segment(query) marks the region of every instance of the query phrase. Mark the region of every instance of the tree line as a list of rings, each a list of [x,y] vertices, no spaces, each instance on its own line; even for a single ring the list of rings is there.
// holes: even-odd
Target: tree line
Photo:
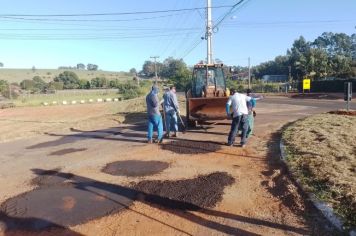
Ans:
[[[58,67],[58,69],[63,70],[63,69],[66,70],[72,70],[70,69],[77,70],[84,70],[93,71],[97,71],[99,67],[98,65],[89,63],[86,65],[82,63],[79,63],[75,66],[62,66]]]
[[[286,55],[277,56],[274,60],[262,63],[252,68],[252,72],[256,78],[260,78],[264,75],[287,75],[291,72],[291,77],[295,80],[299,80],[306,76],[311,76],[317,80],[322,80],[329,77],[338,78],[347,78],[356,77],[356,34],[349,35],[342,33],[337,33],[325,32],[313,41],[306,41],[304,37],[302,36],[295,40],[291,48],[287,50]]]

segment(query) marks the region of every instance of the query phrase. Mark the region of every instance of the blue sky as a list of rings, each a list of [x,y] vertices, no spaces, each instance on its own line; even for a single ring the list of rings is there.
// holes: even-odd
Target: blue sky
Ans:
[[[151,56],[160,56],[159,62],[170,56],[184,59],[190,66],[206,57],[206,41],[199,38],[204,35],[205,19],[205,10],[184,11],[141,14],[78,16],[53,16],[53,15],[113,13],[152,11],[161,11],[175,9],[198,8],[206,6],[206,0],[132,0],[128,1],[108,0],[78,0],[74,1],[66,0],[12,0],[2,2],[0,10],[0,62],[3,62],[6,68],[31,68],[34,64],[35,68],[56,68],[60,66],[74,66],[78,63],[93,63],[99,65],[99,69],[114,71],[128,71],[132,66],[140,70],[144,61],[149,60]],[[251,56],[251,63],[255,65],[285,53],[295,39],[302,35],[308,40],[313,40],[326,31],[350,34],[356,33],[356,0],[245,0],[244,4],[239,7],[221,23],[213,36],[213,57],[218,58],[228,65],[247,65],[247,58]],[[213,19],[216,23],[230,9],[230,7],[213,8]],[[236,0],[212,0],[213,6],[230,6],[239,1]],[[38,16],[20,16],[22,15],[40,15]]]

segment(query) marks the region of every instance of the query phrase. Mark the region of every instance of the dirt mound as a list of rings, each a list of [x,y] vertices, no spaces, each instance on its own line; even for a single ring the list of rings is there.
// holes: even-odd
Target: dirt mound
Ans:
[[[235,183],[235,179],[225,172],[215,172],[210,174],[196,177],[198,178],[174,181],[143,181],[134,186],[135,189],[146,194],[145,201],[149,201],[172,209],[182,209],[197,210],[200,208],[213,207],[222,200],[222,197],[225,187]],[[170,199],[171,201],[162,202],[162,198]]]
[[[120,176],[132,176],[130,177],[139,176],[146,176],[155,174],[159,173],[169,167],[169,163],[158,161],[145,161],[131,160],[127,160],[125,161],[119,161],[110,163],[105,166],[102,170],[104,172],[108,174]]]
[[[344,110],[339,110],[335,111],[331,111],[328,113],[332,114],[343,115],[356,116],[356,110],[352,110],[348,111]]]
[[[203,154],[208,153],[215,152],[221,149],[221,145],[214,143],[210,142],[206,142],[189,140],[179,140],[175,141],[172,141],[165,143],[159,146],[164,150],[168,150],[179,154]]]

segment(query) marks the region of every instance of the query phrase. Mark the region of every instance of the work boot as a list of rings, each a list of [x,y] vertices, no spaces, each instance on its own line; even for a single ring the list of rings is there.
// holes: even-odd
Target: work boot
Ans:
[[[174,137],[178,137],[178,132],[173,132],[175,133],[171,136]]]
[[[170,134],[168,133],[166,133],[165,136],[166,138],[170,138]]]

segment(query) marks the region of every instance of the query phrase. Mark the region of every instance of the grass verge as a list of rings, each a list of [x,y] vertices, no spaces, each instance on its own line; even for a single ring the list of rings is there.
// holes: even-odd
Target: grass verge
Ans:
[[[327,202],[344,221],[347,227],[352,227],[356,226],[356,116],[350,116],[331,114],[319,114],[296,122],[285,129],[282,137],[286,145],[287,151],[287,163],[296,179],[301,183],[306,191],[314,193],[320,200]]]

